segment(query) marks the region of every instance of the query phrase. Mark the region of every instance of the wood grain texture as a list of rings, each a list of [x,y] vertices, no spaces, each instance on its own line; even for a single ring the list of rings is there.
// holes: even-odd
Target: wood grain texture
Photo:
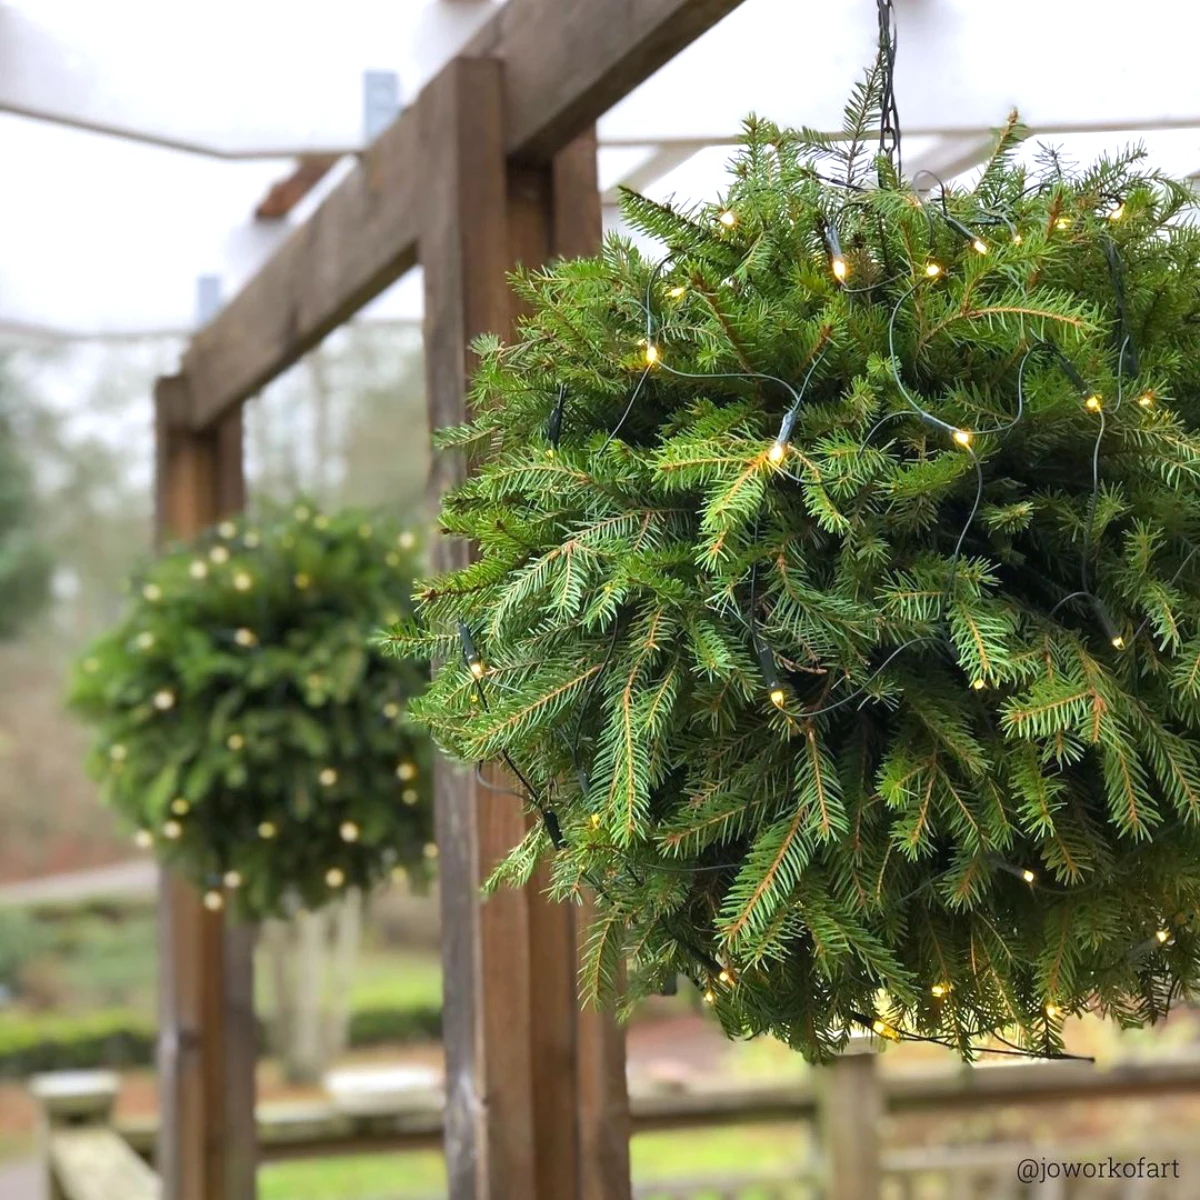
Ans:
[[[447,1076],[446,1154],[453,1200],[576,1200],[586,1178],[612,1180],[607,1200],[628,1196],[627,1112],[622,1042],[612,1026],[597,1022],[595,1044],[587,1053],[593,1100],[585,1105],[582,1094],[583,1062],[576,994],[575,912],[540,895],[547,881],[543,874],[523,893],[503,891],[480,907],[476,886],[524,833],[526,820],[517,797],[480,789],[472,776],[440,762],[435,788],[441,863]],[[430,178],[428,219],[420,250],[426,284],[426,346],[430,418],[435,427],[464,419],[471,357],[466,348],[478,332],[509,332],[520,314],[505,277],[515,265],[540,266],[562,246],[573,253],[596,249],[600,235],[594,135],[588,135],[550,167],[505,166],[498,96],[501,81],[495,60],[458,60],[431,88],[425,100],[425,138],[458,148],[454,164]],[[610,1161],[584,1164],[582,1112],[615,1130],[619,1148],[590,1128],[590,1144]],[[463,476],[460,456],[440,456],[430,479],[433,499]],[[439,565],[460,565],[468,560],[468,546],[441,545]],[[499,787],[513,786],[494,774],[489,780]]]
[[[205,428],[270,382],[414,264],[421,217],[428,211],[427,178],[444,169],[451,148],[427,137],[424,92],[363,154],[361,162],[186,349],[182,368],[190,383],[189,420],[195,429]],[[502,148],[511,160],[545,164],[658,68],[739,5],[742,0],[509,0],[473,39],[465,55],[498,59],[504,70]]]
[[[526,895],[508,890],[481,906],[479,883],[525,829],[520,805],[502,794],[481,788],[471,773],[439,759],[435,768],[435,824],[440,853],[444,982],[443,1023],[446,1064],[445,1150],[451,1200],[531,1200],[536,1196],[532,1068],[530,1060],[529,929]],[[422,96],[420,142],[429,150],[420,251],[425,281],[425,345],[429,415],[433,428],[462,421],[467,415],[467,385],[473,361],[468,347],[478,334],[507,328],[509,303],[505,274],[509,259],[505,172],[501,119],[501,71],[494,59],[453,61],[430,85]],[[432,501],[464,475],[460,456],[435,456],[430,482]],[[443,541],[435,545],[435,562],[443,568],[465,564],[469,547]]]
[[[742,0],[510,0],[465,48],[465,55],[495,55],[505,63],[505,144],[508,155],[517,161],[546,163],[621,99],[702,34],[739,6]]]
[[[254,1196],[257,1159],[254,1115],[257,1032],[254,1020],[252,966],[253,929],[229,926],[221,913],[208,912],[194,886],[166,870],[161,877],[159,915],[160,995],[159,1075],[161,1122],[156,1160],[166,1200],[250,1200]],[[241,412],[232,412],[207,431],[195,433],[187,425],[189,402],[185,381],[179,376],[160,379],[156,387],[156,528],[159,542],[191,537],[214,521],[240,510],[245,499]]]
[[[821,1101],[820,1117],[824,1144],[828,1200],[860,1200],[864,1197],[880,1195],[882,1183],[881,1144],[880,1132],[885,1110],[885,1096],[874,1051],[864,1045],[849,1047],[842,1057],[820,1069],[817,1080]]]

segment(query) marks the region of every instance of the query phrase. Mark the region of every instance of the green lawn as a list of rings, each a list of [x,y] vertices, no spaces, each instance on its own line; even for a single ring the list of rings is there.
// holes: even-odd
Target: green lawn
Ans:
[[[441,967],[437,952],[401,949],[364,949],[359,955],[354,968],[351,1002],[352,1009],[385,1008],[411,1010],[441,1007]],[[260,957],[260,968],[255,971],[256,1003],[259,1013],[269,1012],[272,1006],[271,975],[264,958]]]
[[[640,1135],[633,1140],[631,1152],[634,1180],[640,1184],[727,1177],[750,1171],[785,1175],[803,1170],[806,1151],[805,1128],[801,1124],[748,1127]],[[408,1200],[419,1196],[420,1200],[445,1194],[445,1174],[440,1152],[416,1152],[402,1155],[376,1155],[275,1164],[260,1168],[260,1200]],[[756,1200],[756,1189],[747,1188],[738,1200]]]

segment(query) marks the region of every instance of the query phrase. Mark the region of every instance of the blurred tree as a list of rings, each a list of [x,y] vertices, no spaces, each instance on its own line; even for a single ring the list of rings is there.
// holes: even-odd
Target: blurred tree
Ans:
[[[128,842],[119,835],[110,813],[95,802],[95,789],[83,771],[85,739],[75,720],[65,713],[62,702],[65,665],[97,630],[115,618],[122,602],[120,583],[150,549],[152,454],[149,397],[155,375],[169,369],[175,345],[158,341],[58,346],[14,345],[0,352],[0,371],[13,453],[31,486],[39,546],[53,568],[51,594],[36,620],[27,620],[16,636],[0,641],[0,835],[0,879],[63,871],[110,862],[128,855]],[[0,451],[0,493],[10,476]],[[0,558],[6,541],[0,516]],[[0,584],[0,609],[8,597]]]
[[[0,638],[12,637],[23,623],[40,610],[48,597],[51,568],[50,555],[39,537],[35,516],[33,475],[28,462],[23,456],[15,432],[12,415],[16,405],[17,391],[14,386],[7,354],[0,354]]]

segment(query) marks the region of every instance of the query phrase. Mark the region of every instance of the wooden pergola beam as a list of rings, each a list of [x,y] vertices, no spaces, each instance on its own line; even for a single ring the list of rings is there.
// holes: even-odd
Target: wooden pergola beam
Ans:
[[[429,169],[448,148],[421,135],[424,92],[363,155],[362,161],[220,314],[194,337],[181,363],[191,396],[190,424],[203,430],[261,388],[415,264],[422,196]],[[543,164],[658,68],[740,4],[742,0],[510,0],[471,42],[466,54],[500,59],[504,74],[503,145],[509,159]]]
[[[508,157],[521,162],[544,163],[673,57],[741,4],[742,0],[623,0],[616,4],[585,0],[510,0],[461,52],[467,56],[496,56],[504,62],[505,86],[504,135]]]
[[[478,886],[526,831],[526,817],[511,784],[496,776],[484,788],[471,773],[439,759],[435,766],[435,808],[443,921],[444,1035],[447,1089],[445,1144],[450,1196],[457,1200],[629,1200],[628,1117],[622,1034],[609,1017],[578,1012],[576,989],[577,937],[575,909],[547,900],[545,874],[524,890],[505,889],[480,905]],[[502,74],[497,60],[457,58],[432,82],[425,101],[426,119],[446,136],[446,150],[430,168],[420,255],[425,274],[426,373],[431,427],[464,421],[472,359],[468,348],[478,334],[510,330],[520,311],[505,276],[514,265],[537,266],[555,255],[589,253],[600,246],[601,228],[594,134],[581,136],[545,166],[517,166],[506,160],[502,135]],[[462,456],[437,456],[430,482],[433,499],[464,475]],[[471,548],[463,541],[441,541],[435,559],[441,568],[466,565]]]
[[[257,1042],[253,994],[253,929],[227,922],[223,913],[207,910],[196,888],[176,873],[162,869],[159,908],[160,1009],[158,1059],[161,1122],[156,1160],[164,1200],[252,1200],[257,1160],[255,1121],[255,1070]],[[159,379],[155,390],[157,539],[160,545],[173,538],[190,538],[215,521],[245,507],[242,413],[230,412],[211,430],[198,433],[188,428],[186,383],[178,375]]]

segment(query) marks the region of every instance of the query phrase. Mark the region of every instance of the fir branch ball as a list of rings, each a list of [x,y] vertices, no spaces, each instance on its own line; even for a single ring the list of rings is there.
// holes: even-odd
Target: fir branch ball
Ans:
[[[369,887],[390,872],[423,871],[432,827],[428,737],[407,721],[408,702],[425,687],[425,667],[384,657],[364,643],[381,621],[397,621],[408,611],[418,557],[414,536],[384,514],[355,510],[327,515],[305,500],[261,520],[225,520],[191,544],[172,547],[132,582],[127,610],[118,624],[90,647],[76,668],[70,703],[97,731],[89,762],[107,802],[134,827],[136,840],[193,879],[213,909],[229,905],[246,917],[262,917],[294,905],[319,906],[352,887]]]
[[[938,1039],[969,1058],[997,1036],[1036,1053],[1060,1054],[1064,1018],[1094,1009],[1126,1025],[1156,1021],[1196,985],[1200,857],[1200,251],[1188,186],[1146,169],[1136,148],[1076,172],[1048,151],[1029,169],[1016,160],[1022,132],[1013,118],[973,185],[918,192],[870,149],[877,95],[868,83],[849,108],[844,142],[752,120],[718,202],[686,209],[626,195],[624,217],[642,241],[611,237],[600,255],[518,278],[529,315],[513,344],[481,343],[472,422],[441,437],[473,458],[474,475],[445,498],[442,525],[478,545],[478,560],[421,588],[420,626],[393,634],[392,647],[444,663],[414,712],[444,749],[468,762],[506,758],[528,782],[538,824],[496,877],[521,883],[547,858],[561,900],[592,890],[599,910],[583,969],[588,992],[604,995],[628,959],[631,1003],[685,975],[705,994],[731,1037],[771,1032],[814,1060],[837,1053],[854,1031]]]

